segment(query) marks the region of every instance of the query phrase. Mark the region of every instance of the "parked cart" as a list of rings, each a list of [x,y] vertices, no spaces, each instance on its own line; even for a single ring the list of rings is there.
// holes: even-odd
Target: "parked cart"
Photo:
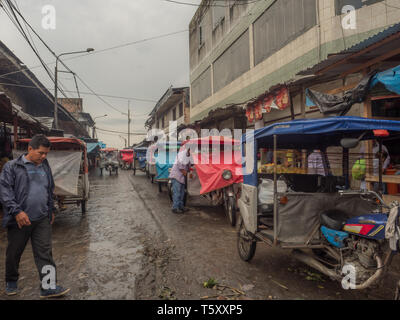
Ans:
[[[53,137],[48,137],[51,144],[51,150],[47,156],[53,175],[55,183],[55,195],[59,206],[62,207],[67,204],[76,204],[81,207],[82,214],[86,213],[87,203],[89,195],[88,162],[86,144],[81,140],[75,138]],[[27,150],[30,139],[23,139],[18,141],[17,154],[23,153]]]
[[[244,261],[250,261],[254,256],[258,242],[282,249],[292,249],[293,256],[329,277],[339,281],[343,280],[342,271],[352,269],[355,276],[352,289],[363,289],[369,287],[385,274],[393,256],[399,249],[399,203],[386,204],[381,196],[380,192],[370,191],[350,190],[350,148],[354,153],[360,141],[377,139],[382,150],[382,141],[400,136],[400,121],[378,120],[355,117],[331,117],[322,119],[299,120],[274,124],[255,131],[254,135],[245,134],[242,141],[245,152],[244,181],[239,201],[240,219],[237,244],[239,255]],[[257,170],[257,154],[260,148],[274,149],[273,173]],[[319,173],[307,174],[301,171],[307,159],[307,150],[316,153],[323,170]],[[289,154],[285,160],[278,160],[278,154],[282,149]],[[301,156],[299,162],[295,162],[293,150],[297,150]],[[380,191],[382,189],[382,170],[379,170]],[[377,167],[382,169],[382,156]]]

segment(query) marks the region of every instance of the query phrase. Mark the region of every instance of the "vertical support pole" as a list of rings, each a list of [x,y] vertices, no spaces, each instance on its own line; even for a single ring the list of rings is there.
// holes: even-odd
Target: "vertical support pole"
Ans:
[[[277,245],[277,225],[278,208],[278,204],[277,185],[277,135],[273,135],[274,143],[274,152],[273,156],[274,160],[274,223],[273,221],[274,229],[274,245]]]
[[[55,83],[54,102],[54,118],[53,127],[56,129],[58,129],[58,96],[57,98],[58,92],[58,56],[56,60],[55,71]]]
[[[343,148],[342,166],[343,174],[343,175],[345,179],[345,188],[346,190],[350,188],[349,173],[349,149],[345,148]]]
[[[380,139],[378,140],[379,146],[379,191],[382,195],[383,193],[383,189],[382,176],[383,172],[382,153],[382,139]]]
[[[130,100],[128,100],[128,148],[130,145],[130,125],[131,121],[130,114]]]
[[[14,149],[15,151],[17,147],[18,133],[18,121],[17,116],[14,116],[13,122],[14,128],[13,127],[14,131],[14,141],[13,146],[14,144]]]
[[[291,120],[294,120],[295,119],[295,115],[294,110],[292,93],[291,93],[288,88],[289,97],[290,101],[290,108],[291,116]]]

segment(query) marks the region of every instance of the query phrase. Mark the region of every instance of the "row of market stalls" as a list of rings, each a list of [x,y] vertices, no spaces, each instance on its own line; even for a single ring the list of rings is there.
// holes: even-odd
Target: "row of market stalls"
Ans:
[[[24,138],[28,138],[38,133],[49,134],[51,130],[40,122],[39,120],[24,112],[21,107],[12,103],[8,96],[1,92],[0,93],[0,169],[0,173],[4,164],[9,160],[13,158],[12,153],[16,146],[17,140]]]

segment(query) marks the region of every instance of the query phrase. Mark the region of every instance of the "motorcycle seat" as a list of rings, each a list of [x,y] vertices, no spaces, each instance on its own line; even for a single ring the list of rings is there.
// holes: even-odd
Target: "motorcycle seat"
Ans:
[[[320,215],[321,225],[331,229],[341,231],[349,218],[350,218],[348,214],[341,210],[332,209],[334,210],[329,210],[322,212],[321,217]]]

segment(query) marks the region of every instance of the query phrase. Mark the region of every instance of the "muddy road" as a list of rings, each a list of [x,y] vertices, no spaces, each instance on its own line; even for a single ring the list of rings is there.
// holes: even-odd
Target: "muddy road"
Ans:
[[[91,190],[87,213],[83,216],[78,207],[70,207],[57,215],[53,228],[53,253],[57,268],[58,280],[61,285],[71,288],[70,293],[62,299],[271,299],[393,299],[395,283],[400,277],[400,260],[396,258],[387,276],[378,288],[360,292],[343,290],[340,284],[330,280],[291,257],[289,252],[282,252],[259,244],[254,259],[249,263],[243,262],[238,256],[236,246],[236,229],[230,227],[221,207],[211,207],[204,199],[188,198],[189,211],[182,215],[176,215],[171,212],[166,190],[160,194],[156,184],[152,184],[141,171],[134,177],[131,171],[121,171],[118,176],[99,176],[99,172],[92,172],[90,178]],[[8,298],[4,293],[4,259],[7,240],[5,229],[0,229],[0,299],[39,299],[39,281],[29,242],[22,257],[20,266],[19,295]],[[204,288],[203,283],[212,278],[219,284],[213,289]]]

